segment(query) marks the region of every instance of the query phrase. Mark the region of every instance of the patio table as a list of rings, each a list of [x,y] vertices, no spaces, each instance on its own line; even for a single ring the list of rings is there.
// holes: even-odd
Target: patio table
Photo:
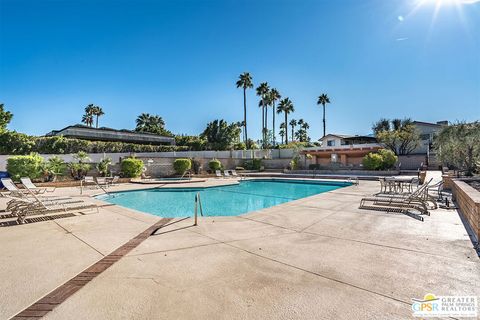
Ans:
[[[408,177],[386,177],[385,180],[386,186],[389,190],[389,192],[399,193],[403,193],[405,189],[408,193],[412,191],[413,183],[414,178]]]

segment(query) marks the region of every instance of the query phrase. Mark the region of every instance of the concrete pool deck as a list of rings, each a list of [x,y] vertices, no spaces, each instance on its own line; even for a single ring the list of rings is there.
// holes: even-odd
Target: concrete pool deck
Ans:
[[[361,181],[359,186],[351,186],[235,217],[213,217],[199,218],[199,226],[192,226],[193,219],[175,219],[175,223],[159,230],[45,316],[45,319],[256,319],[403,319],[412,317],[410,306],[412,298],[422,298],[427,292],[439,295],[480,295],[480,262],[458,213],[454,210],[435,210],[421,222],[405,215],[357,209],[361,198],[378,191],[378,182]],[[1,301],[0,320],[12,317],[72,278],[157,222],[161,218],[113,205],[101,207],[100,212],[43,222],[0,228],[0,297]],[[79,196],[79,188],[61,188],[54,193]],[[112,190],[143,189],[144,185],[119,185]],[[210,179],[204,185],[228,184],[228,179]],[[101,202],[87,197],[99,191],[87,189],[82,196],[90,201]]]

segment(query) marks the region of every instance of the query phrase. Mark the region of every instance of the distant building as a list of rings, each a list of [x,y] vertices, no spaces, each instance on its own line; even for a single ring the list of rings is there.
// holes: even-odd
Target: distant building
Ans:
[[[364,144],[371,143],[376,143],[377,139],[373,136],[348,135],[336,134],[328,134],[319,140],[322,147],[330,147],[348,145]]]
[[[321,146],[304,149],[303,153],[310,154],[313,158],[312,163],[320,167],[342,166],[345,167],[360,167],[363,157],[370,152],[374,152],[382,148],[382,147],[373,136],[348,135],[336,134],[328,134],[320,139]]]
[[[175,145],[175,138],[149,133],[142,133],[124,129],[122,130],[118,130],[104,127],[100,128],[95,128],[82,125],[72,125],[59,130],[55,130],[45,135],[48,136],[63,136],[67,138],[74,138],[83,140],[116,142],[131,143],[157,145]]]
[[[420,144],[411,154],[426,154],[428,155],[433,148],[433,141],[435,136],[443,127],[448,126],[448,121],[439,121],[435,123],[431,123],[418,121],[413,121],[413,124],[416,128],[420,134]]]

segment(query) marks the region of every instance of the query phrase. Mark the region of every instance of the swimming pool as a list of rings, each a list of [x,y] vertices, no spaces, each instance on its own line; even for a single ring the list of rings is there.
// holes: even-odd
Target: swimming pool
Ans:
[[[98,196],[97,198],[114,204],[163,217],[184,217],[193,215],[195,195],[200,193],[204,216],[233,216],[274,206],[283,203],[326,192],[351,185],[351,183],[345,182],[297,180],[285,180],[264,179],[260,180],[246,180],[234,185],[203,188],[165,188],[120,192]]]

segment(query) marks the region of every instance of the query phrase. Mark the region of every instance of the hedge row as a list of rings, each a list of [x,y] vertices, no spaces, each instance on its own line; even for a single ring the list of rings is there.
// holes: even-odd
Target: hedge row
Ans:
[[[36,137],[12,131],[0,132],[0,154],[23,155],[35,152],[42,154],[66,154],[75,153],[79,151],[84,151],[88,153],[100,153],[105,152],[109,153],[142,152],[157,152],[180,151],[186,151],[190,148],[184,146],[154,145],[139,144],[116,142],[90,141],[77,139],[65,138],[60,136],[46,137]]]

